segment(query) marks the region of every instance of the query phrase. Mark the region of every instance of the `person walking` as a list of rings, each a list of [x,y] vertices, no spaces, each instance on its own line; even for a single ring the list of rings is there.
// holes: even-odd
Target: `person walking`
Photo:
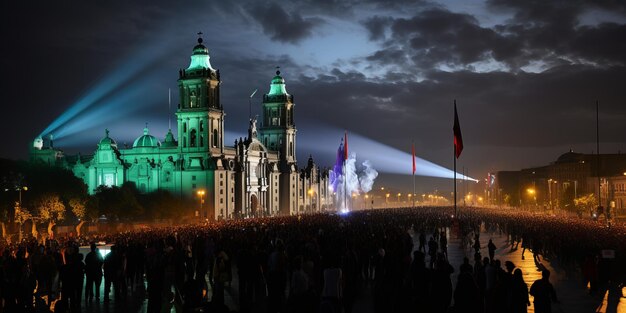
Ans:
[[[85,291],[85,299],[89,301],[93,300],[95,294],[96,301],[99,301],[100,295],[99,291],[101,284],[103,275],[102,270],[104,260],[99,250],[93,241],[90,245],[90,251],[87,255],[85,259],[86,288]]]
[[[550,271],[545,268],[542,272],[542,278],[536,281],[532,284],[530,289],[530,293],[534,298],[534,308],[536,313],[552,313],[551,303],[553,302],[558,302],[555,290],[553,286],[549,280],[550,275]]]

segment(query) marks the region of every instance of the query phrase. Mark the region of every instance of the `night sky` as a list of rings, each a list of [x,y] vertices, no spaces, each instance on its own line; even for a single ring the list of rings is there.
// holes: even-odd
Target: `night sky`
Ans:
[[[260,113],[261,93],[268,93],[270,81],[278,65],[296,104],[299,164],[303,167],[310,153],[320,165],[331,166],[344,129],[355,142],[350,148],[361,159],[371,159],[381,174],[376,186],[401,185],[404,191],[411,189],[411,141],[415,142],[417,156],[452,169],[453,99],[457,101],[465,148],[457,165],[468,168],[470,176],[481,179],[489,172],[545,165],[570,149],[590,154],[595,148],[595,100],[600,102],[601,153],[626,153],[626,3],[614,0],[584,1],[520,1],[516,0],[464,1],[313,1],[281,1],[3,1],[1,7],[1,131],[3,138],[0,157],[26,159],[31,141],[78,102],[87,108],[54,133],[58,139],[54,144],[68,153],[92,154],[106,127],[120,145],[133,143],[148,122],[151,134],[163,139],[178,102],[177,80],[179,68],[186,68],[199,30],[210,53],[212,66],[221,71],[221,98],[226,114],[227,145],[247,133],[248,97],[257,87],[259,91],[251,100],[254,115]],[[418,177],[418,192],[452,188],[449,180]],[[374,161],[376,153],[391,156],[387,161]],[[374,149],[365,138],[389,147]],[[406,151],[408,158],[397,157],[392,149]],[[172,109],[168,109],[168,88],[172,89]]]

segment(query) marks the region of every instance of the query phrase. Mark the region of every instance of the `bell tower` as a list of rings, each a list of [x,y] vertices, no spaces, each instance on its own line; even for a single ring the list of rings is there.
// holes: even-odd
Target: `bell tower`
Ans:
[[[202,33],[198,33],[197,45],[193,49],[190,64],[187,69],[180,69],[178,82],[180,101],[176,114],[178,127],[178,141],[179,149],[183,152],[205,152],[210,151],[212,155],[218,155],[222,153],[224,148],[224,112],[220,100],[220,77],[219,70],[212,69],[208,50],[203,44]]]
[[[270,150],[275,151],[279,151],[281,163],[296,163],[296,129],[294,121],[294,109],[293,96],[287,93],[285,86],[285,80],[280,75],[280,71],[276,70],[276,74],[271,81],[269,93],[263,96],[263,122],[260,131],[260,141]]]
[[[279,214],[284,215],[288,215],[295,214],[298,209],[299,172],[297,167],[296,158],[296,129],[294,121],[294,107],[293,96],[287,93],[285,86],[285,80],[280,75],[280,71],[276,70],[276,74],[271,81],[269,93],[263,96],[263,121],[262,126],[259,130],[259,138],[266,148],[273,151],[278,151],[279,155],[279,168],[280,174],[279,178],[280,194]]]

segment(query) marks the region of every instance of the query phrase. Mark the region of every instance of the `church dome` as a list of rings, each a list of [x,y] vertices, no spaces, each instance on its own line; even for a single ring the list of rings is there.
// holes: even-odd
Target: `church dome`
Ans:
[[[193,53],[191,57],[191,61],[189,66],[186,71],[200,69],[209,69],[213,70],[210,63],[210,58],[208,48],[202,44],[203,40],[202,38],[198,38],[198,43],[193,49]]]
[[[156,147],[160,146],[160,142],[153,136],[149,134],[149,131],[147,127],[144,130],[143,135],[136,139],[133,144],[133,148],[144,147]]]
[[[105,137],[100,140],[99,145],[102,146],[110,146],[114,148],[117,148],[117,143],[113,139],[109,137],[109,131],[107,128],[105,131]]]
[[[200,38],[198,39],[198,43],[193,49],[193,55],[208,55],[208,48],[202,44],[202,38]]]
[[[170,129],[166,135],[165,138],[164,142],[162,143],[162,147],[174,147],[176,146],[176,142],[172,133]]]
[[[280,77],[280,71],[276,71],[276,76],[274,76],[271,82],[270,89],[268,95],[286,95],[287,93],[285,86],[285,81],[281,75]]]

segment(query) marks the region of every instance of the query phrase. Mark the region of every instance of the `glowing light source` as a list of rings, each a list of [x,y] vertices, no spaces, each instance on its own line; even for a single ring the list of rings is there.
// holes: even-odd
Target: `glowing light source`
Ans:
[[[359,157],[370,161],[373,167],[380,172],[392,174],[397,174],[412,175],[412,169],[410,149],[403,151],[389,146],[352,132],[351,133],[350,149],[354,151],[359,151]],[[451,170],[416,156],[415,159],[416,168],[415,175],[422,176],[445,178],[454,178],[454,172]],[[335,146],[329,145],[319,145],[319,138],[308,138],[304,134],[301,138],[302,145],[307,149],[317,151],[324,153],[334,153]],[[324,136],[335,136],[343,132],[329,127],[322,128],[318,126],[320,130],[315,133],[315,137]],[[462,180],[479,181],[471,177],[466,176],[461,173],[457,173],[457,179]]]

